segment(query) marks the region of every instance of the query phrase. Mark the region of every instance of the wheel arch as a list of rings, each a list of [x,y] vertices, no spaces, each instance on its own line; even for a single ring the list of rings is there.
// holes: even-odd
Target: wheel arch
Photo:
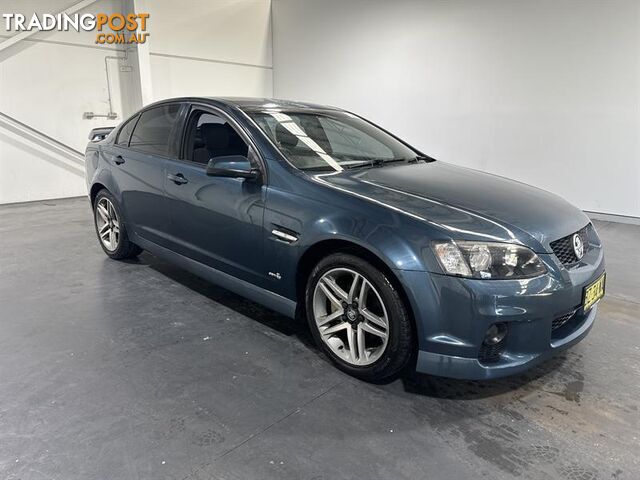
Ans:
[[[384,273],[385,275],[399,294],[409,315],[415,333],[417,333],[417,328],[416,321],[412,306],[404,287],[391,267],[378,255],[369,249],[351,241],[340,239],[329,239],[320,241],[312,245],[303,253],[298,262],[296,272],[296,297],[298,301],[298,311],[300,315],[305,309],[305,293],[306,285],[309,275],[316,264],[323,258],[332,253],[348,253],[367,261]]]
[[[89,194],[91,204],[93,207],[95,203],[95,199],[99,191],[103,189],[109,191],[109,190],[106,186],[99,182],[96,182],[91,186]]]

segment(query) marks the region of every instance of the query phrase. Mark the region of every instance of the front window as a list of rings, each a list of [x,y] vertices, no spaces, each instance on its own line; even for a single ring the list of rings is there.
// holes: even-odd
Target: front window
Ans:
[[[187,160],[207,165],[210,160],[220,157],[237,156],[248,157],[248,147],[242,138],[225,119],[217,115],[203,111],[197,110],[192,113],[188,123],[187,132],[185,154]]]
[[[385,132],[356,116],[343,112],[324,111],[308,112],[262,111],[248,113],[292,164],[301,170],[340,171],[344,169],[395,161],[412,160],[416,158],[417,153]]]

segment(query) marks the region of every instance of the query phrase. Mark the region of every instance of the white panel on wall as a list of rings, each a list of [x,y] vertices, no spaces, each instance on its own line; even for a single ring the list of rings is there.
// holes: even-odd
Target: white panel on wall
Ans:
[[[174,0],[155,0],[145,2],[150,14],[149,27],[152,33],[149,44],[152,53],[201,58],[271,67],[270,0],[217,0],[213,1],[185,0],[178,2]]]
[[[152,93],[155,100],[172,97],[198,95],[213,96],[273,96],[270,15],[270,0],[221,0],[210,2],[191,0],[178,3],[170,0],[145,2],[150,14],[149,27],[152,33],[149,40],[149,46],[152,75]]]
[[[407,139],[419,148],[439,159],[510,177],[558,193],[585,210],[640,217],[640,2],[630,0],[538,1],[534,2],[403,0],[392,2],[380,0],[273,0],[274,94],[278,97],[332,104],[359,112]]]
[[[156,99],[160,99],[179,96],[247,96],[270,97],[273,91],[272,84],[272,69],[257,68],[177,58],[170,58],[151,55],[151,62],[153,85],[153,94]]]

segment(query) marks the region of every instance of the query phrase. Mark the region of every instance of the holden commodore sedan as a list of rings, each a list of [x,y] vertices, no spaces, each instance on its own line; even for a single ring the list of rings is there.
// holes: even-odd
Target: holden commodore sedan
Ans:
[[[582,340],[592,327],[606,282],[602,243],[586,214],[559,197],[525,184],[435,160],[360,116],[337,108],[269,99],[181,98],[150,104],[114,129],[94,129],[86,153],[86,176],[98,240],[106,255],[114,259],[132,258],[144,250],[292,318],[305,316],[317,345],[338,368],[361,379],[379,382],[410,368],[432,375],[469,379],[488,379],[519,373]]]

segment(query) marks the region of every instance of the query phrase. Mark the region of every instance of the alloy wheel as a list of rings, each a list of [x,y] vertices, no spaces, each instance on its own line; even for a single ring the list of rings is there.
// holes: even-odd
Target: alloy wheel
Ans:
[[[323,274],[316,284],[313,297],[313,310],[314,318],[322,340],[338,357],[354,366],[363,366],[372,364],[381,357],[387,346],[389,335],[389,321],[386,308],[379,293],[370,281],[361,274],[348,268],[335,268]]]
[[[120,223],[115,209],[111,201],[107,197],[102,197],[98,202],[96,206],[96,212],[95,219],[99,238],[106,249],[111,252],[115,251],[118,247],[120,240]]]

